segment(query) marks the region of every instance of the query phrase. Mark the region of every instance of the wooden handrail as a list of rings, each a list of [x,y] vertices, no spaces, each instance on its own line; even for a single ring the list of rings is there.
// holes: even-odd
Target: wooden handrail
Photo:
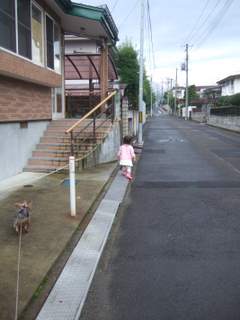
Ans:
[[[73,125],[68,129],[64,132],[67,134],[70,133],[82,122],[92,114],[98,109],[111,98],[116,94],[116,91],[114,91],[103,100],[96,106],[90,111],[80,119]]]

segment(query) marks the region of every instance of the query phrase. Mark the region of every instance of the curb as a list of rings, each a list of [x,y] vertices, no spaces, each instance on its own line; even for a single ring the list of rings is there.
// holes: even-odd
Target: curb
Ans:
[[[94,200],[86,212],[83,218],[64,247],[59,255],[53,263],[39,285],[26,305],[19,316],[19,319],[23,319],[23,320],[31,318],[35,319],[41,308],[55,284],[57,280],[64,268],[71,254],[84,233],[93,216],[99,205],[101,201],[104,197],[110,187],[112,182],[116,176],[119,169],[117,163],[114,169],[111,171],[108,178],[96,196]]]
[[[85,230],[82,236],[67,262],[62,272],[49,295],[36,319],[39,320],[77,320],[80,315],[96,269],[109,234],[115,217],[117,213],[119,206],[123,199],[129,182],[118,173],[114,179],[109,189],[106,193],[92,219]]]

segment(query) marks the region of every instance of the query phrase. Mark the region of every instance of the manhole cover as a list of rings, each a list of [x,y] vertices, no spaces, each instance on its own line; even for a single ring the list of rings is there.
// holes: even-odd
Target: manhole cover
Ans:
[[[60,183],[65,187],[69,187],[70,185],[70,179],[68,178],[66,179],[65,179]],[[81,181],[77,179],[76,178],[75,183],[76,185]]]

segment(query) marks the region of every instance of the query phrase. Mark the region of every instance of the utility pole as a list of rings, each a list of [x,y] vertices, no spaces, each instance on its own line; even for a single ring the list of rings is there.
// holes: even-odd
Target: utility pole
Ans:
[[[140,31],[140,61],[139,80],[139,114],[138,133],[138,144],[141,145],[143,144],[143,74],[144,66],[143,68],[144,62],[143,56],[144,46],[144,24],[145,4],[145,0],[141,0],[141,12]]]
[[[170,101],[170,96],[169,89],[170,91],[169,87],[170,83],[170,79],[168,77],[167,80],[167,104],[169,107]]]
[[[153,91],[152,84],[153,86],[152,79],[152,75],[151,78],[151,101],[150,114],[152,118],[153,112]]]
[[[168,100],[168,102],[167,103],[169,107],[171,107],[170,104],[170,93],[172,93],[173,84],[173,80],[172,78],[168,78],[167,80],[168,92],[167,90],[168,96],[167,94]]]
[[[177,107],[177,94],[178,80],[178,68],[176,68],[176,72],[175,87],[175,95],[174,99],[175,97],[174,102],[174,115],[176,115]]]
[[[189,119],[188,118],[188,106],[189,102],[188,99],[189,101],[188,88],[188,73],[189,67],[188,69],[189,57],[189,46],[190,45],[186,44],[186,68],[185,66],[186,70],[186,83],[185,100],[185,120]]]

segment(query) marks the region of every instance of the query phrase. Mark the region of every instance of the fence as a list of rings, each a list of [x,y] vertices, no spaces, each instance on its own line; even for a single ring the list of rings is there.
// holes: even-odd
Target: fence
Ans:
[[[240,116],[240,107],[238,106],[223,106],[225,107],[211,108],[210,111],[210,115],[217,116]]]

